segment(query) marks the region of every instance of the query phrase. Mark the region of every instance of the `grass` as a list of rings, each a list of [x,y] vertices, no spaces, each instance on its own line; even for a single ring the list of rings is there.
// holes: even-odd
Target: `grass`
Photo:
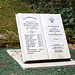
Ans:
[[[8,55],[6,51],[8,49],[6,48],[2,48],[4,49],[0,48],[0,75],[75,75],[75,67],[74,66],[70,67],[71,66],[61,67],[49,68],[35,69],[31,69],[23,70],[20,66],[13,58]],[[75,61],[75,50],[69,50],[71,51],[72,59],[74,59]],[[58,70],[59,70],[59,71],[58,72]]]
[[[19,42],[18,38],[15,37],[15,39],[11,39],[13,38],[11,37],[15,35],[11,34],[11,35],[6,32],[7,29],[9,32],[11,31],[16,34],[18,35],[17,27],[16,23],[15,14],[18,13],[31,13],[34,11],[29,8],[31,7],[29,7],[25,4],[23,3],[19,0],[0,0],[0,34],[8,34],[6,35],[7,39],[5,40],[0,40],[0,44],[1,43],[5,44],[3,43],[9,44],[9,42],[12,46],[11,42],[15,43],[13,42]],[[5,27],[6,30],[4,30]]]

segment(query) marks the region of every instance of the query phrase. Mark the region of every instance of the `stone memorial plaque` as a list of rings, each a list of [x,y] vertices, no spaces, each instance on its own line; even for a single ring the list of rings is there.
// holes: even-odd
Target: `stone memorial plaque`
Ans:
[[[16,15],[16,20],[18,29],[20,42],[21,46],[22,54],[23,62],[39,61],[48,60],[52,60],[65,59],[69,59],[71,58],[67,43],[65,34],[63,25],[62,21],[61,16],[60,14],[29,14],[19,13],[17,14]]]

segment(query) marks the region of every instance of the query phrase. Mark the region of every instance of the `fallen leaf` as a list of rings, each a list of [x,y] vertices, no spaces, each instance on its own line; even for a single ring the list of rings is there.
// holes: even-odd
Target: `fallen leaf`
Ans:
[[[61,70],[62,69],[57,70],[60,72]]]

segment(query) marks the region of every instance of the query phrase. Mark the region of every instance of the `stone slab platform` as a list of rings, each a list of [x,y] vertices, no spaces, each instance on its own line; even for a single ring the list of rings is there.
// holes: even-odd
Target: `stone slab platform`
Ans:
[[[14,58],[14,60],[16,60],[23,69],[30,69],[34,68],[32,69],[37,68],[44,68],[55,67],[68,66],[75,66],[75,61],[71,59],[71,61],[65,61],[53,62],[49,62],[35,63],[23,63],[22,61],[22,57],[21,50],[19,49],[11,49],[7,50],[7,52],[10,56]]]

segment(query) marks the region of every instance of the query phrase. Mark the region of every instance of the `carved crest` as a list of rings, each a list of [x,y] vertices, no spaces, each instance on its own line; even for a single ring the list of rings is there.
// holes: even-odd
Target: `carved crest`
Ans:
[[[53,22],[55,21],[51,16],[50,19],[49,19],[51,23],[55,23]]]

